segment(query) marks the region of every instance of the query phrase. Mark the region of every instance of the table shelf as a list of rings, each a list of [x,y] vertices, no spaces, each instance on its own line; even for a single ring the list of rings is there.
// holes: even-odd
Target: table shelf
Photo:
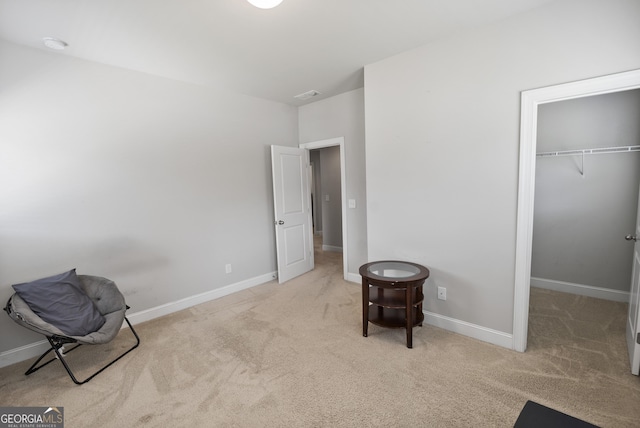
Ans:
[[[396,290],[384,289],[383,293],[378,293],[375,286],[371,286],[369,292],[369,302],[375,305],[387,308],[393,308],[404,309],[406,306],[406,290],[404,289]],[[424,297],[421,289],[414,289],[412,292],[412,306],[417,306],[423,303]]]
[[[405,328],[407,324],[406,321],[406,313],[405,308],[390,308],[374,305],[370,305],[369,308],[368,321],[378,326],[390,328]],[[422,324],[424,320],[424,314],[415,307],[412,308],[412,327],[414,327]]]

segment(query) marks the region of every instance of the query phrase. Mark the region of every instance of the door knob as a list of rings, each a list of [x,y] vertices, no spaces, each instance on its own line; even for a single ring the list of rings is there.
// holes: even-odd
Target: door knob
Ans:
[[[638,238],[636,236],[632,235],[631,236],[630,234],[625,236],[625,240],[630,241],[637,241]]]
[[[284,221],[280,220],[274,223],[278,225],[283,225],[284,223]]]

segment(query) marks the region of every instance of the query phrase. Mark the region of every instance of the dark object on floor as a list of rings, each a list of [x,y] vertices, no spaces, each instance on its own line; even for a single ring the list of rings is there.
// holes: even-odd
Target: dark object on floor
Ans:
[[[531,401],[527,401],[516,422],[513,428],[598,428],[597,426],[576,418],[555,410]]]
[[[24,294],[24,283],[15,288],[17,292],[11,296],[4,309],[12,320],[26,328],[44,335],[49,342],[50,348],[40,356],[24,375],[29,375],[57,359],[61,362],[74,383],[79,385],[87,382],[123,357],[139,345],[140,339],[125,315],[127,308],[124,297],[118,289],[113,281],[98,276],[81,275],[75,276],[75,270],[63,274],[26,284],[30,287],[35,287],[42,297],[47,298],[47,288],[79,288],[79,292],[88,296],[100,316],[104,318],[103,322],[95,324],[97,329],[80,335],[67,334],[58,327],[43,319],[42,311],[47,309],[47,305],[43,304],[37,309],[32,309],[28,303],[21,297],[20,293]],[[96,345],[108,343],[116,337],[125,320],[137,343],[116,358],[82,381],[77,380],[65,359],[67,354],[84,344],[89,345]],[[71,297],[62,299],[54,293],[49,293],[52,299],[50,307],[56,307],[56,314],[48,319],[54,322],[66,313],[71,314],[78,313],[78,309],[74,306],[70,306],[66,312],[63,307],[66,302],[77,303],[77,299]],[[39,365],[40,361],[53,351],[55,357]],[[68,320],[63,320],[65,324],[58,324],[63,328],[68,328]],[[59,277],[61,281],[57,282],[50,279]],[[63,347],[73,345],[69,350]],[[31,296],[26,293],[27,300]],[[87,318],[78,316],[82,319]]]

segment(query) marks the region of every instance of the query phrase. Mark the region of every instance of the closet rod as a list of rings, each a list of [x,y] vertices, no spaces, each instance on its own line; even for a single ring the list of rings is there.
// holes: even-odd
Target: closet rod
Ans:
[[[640,145],[636,145],[632,146],[627,146],[611,147],[590,149],[568,150],[561,151],[541,152],[536,154],[537,157],[569,156],[581,155],[598,154],[619,153],[636,152],[640,151]]]

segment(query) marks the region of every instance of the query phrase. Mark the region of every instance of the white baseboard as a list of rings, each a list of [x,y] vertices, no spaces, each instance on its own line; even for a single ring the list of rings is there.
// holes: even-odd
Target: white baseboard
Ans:
[[[541,288],[551,290],[580,295],[614,301],[627,303],[629,300],[629,294],[628,292],[591,286],[547,279],[531,277],[530,287]]]
[[[172,302],[128,315],[127,316],[130,321],[135,324],[147,321],[185,309],[203,303],[268,282],[277,278],[276,272],[266,274],[252,278],[203,293]]]
[[[347,272],[347,279],[348,281],[356,283],[361,284],[362,280],[362,277],[358,274],[349,272],[348,274]]]
[[[423,311],[425,316],[424,322],[430,325],[486,342],[506,348],[513,349],[513,335],[474,324],[427,311]]]
[[[342,253],[343,252],[343,248],[341,247],[326,245],[322,245],[322,249],[323,251],[338,252]]]
[[[0,353],[0,368],[8,366],[43,354],[47,349],[51,347],[47,340],[43,340],[36,342],[6,351]]]
[[[127,317],[132,324],[137,324],[157,318],[203,303],[274,280],[277,276],[276,272],[272,272],[213,290],[148,309],[128,314]],[[42,340],[0,353],[0,368],[26,360],[40,355],[50,347],[48,341]]]

